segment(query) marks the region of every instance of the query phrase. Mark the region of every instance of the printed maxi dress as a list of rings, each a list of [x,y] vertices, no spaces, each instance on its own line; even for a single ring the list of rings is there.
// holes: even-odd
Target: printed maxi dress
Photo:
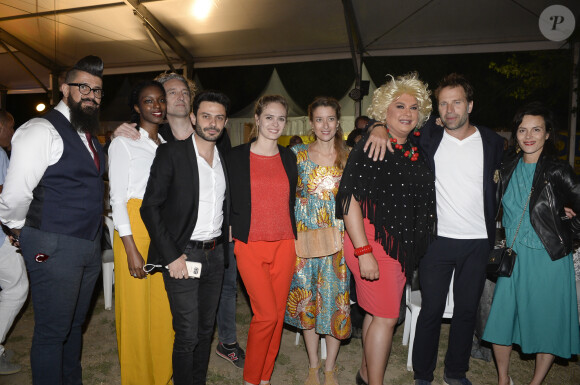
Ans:
[[[350,272],[346,265],[342,250],[332,255],[308,259],[297,257],[285,314],[285,323],[301,329],[314,329],[319,334],[330,335],[338,339],[350,338],[351,329],[349,287],[350,283]],[[344,237],[344,222],[335,218],[335,198],[343,171],[335,166],[320,166],[309,159],[308,145],[300,144],[291,148],[297,154],[298,177],[297,196],[295,208],[296,223],[298,232],[334,226],[338,228]]]

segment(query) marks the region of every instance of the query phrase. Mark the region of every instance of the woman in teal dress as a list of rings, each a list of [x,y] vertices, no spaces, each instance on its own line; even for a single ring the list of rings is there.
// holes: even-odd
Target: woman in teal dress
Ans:
[[[507,156],[499,172],[503,209],[503,224],[506,230],[506,240],[509,246],[518,232],[513,248],[517,254],[515,266],[511,277],[498,277],[491,310],[482,339],[492,342],[497,365],[499,385],[514,384],[508,373],[512,344],[518,344],[524,354],[536,353],[536,364],[534,374],[530,384],[539,385],[545,378],[556,356],[567,358],[580,352],[580,342],[575,277],[572,255],[572,236],[580,232],[580,217],[566,218],[565,205],[580,213],[580,181],[570,166],[554,156],[555,148],[552,142],[553,122],[551,113],[542,103],[531,103],[519,110],[514,119],[513,137],[517,142],[518,153]],[[517,230],[521,218],[521,227]],[[524,206],[526,210],[522,217]]]
[[[343,257],[342,242],[344,231],[343,221],[335,218],[335,198],[348,154],[343,138],[343,133],[340,127],[340,105],[336,99],[327,97],[318,97],[309,105],[308,114],[315,141],[309,145],[301,144],[293,146],[292,151],[296,152],[299,177],[296,195],[295,214],[298,232],[330,227],[336,227],[340,233],[340,250],[332,255],[309,258],[297,257],[285,315],[285,323],[302,329],[310,365],[305,385],[319,384],[318,373],[321,366],[318,356],[319,335],[326,335],[327,357],[325,364],[325,385],[338,384],[335,373],[335,365],[341,341],[350,337],[351,329],[349,292],[350,274]]]

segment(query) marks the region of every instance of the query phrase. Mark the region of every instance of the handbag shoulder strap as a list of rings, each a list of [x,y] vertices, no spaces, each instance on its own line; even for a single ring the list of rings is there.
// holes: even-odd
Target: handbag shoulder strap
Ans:
[[[523,208],[522,216],[521,217],[515,234],[512,243],[509,248],[512,249],[514,244],[522,222],[527,208],[529,202],[533,191],[534,189],[535,188],[531,187],[530,192],[524,205]]]

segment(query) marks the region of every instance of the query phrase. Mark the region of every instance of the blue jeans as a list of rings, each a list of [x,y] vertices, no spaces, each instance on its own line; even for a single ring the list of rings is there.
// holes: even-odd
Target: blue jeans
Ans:
[[[228,252],[229,266],[225,269],[221,294],[217,314],[217,321],[219,342],[226,344],[231,344],[237,342],[236,327],[236,306],[237,284],[237,266],[234,254],[234,242],[230,242]]]
[[[202,263],[201,278],[179,279],[171,278],[167,269],[162,272],[173,318],[173,326],[175,333],[175,337],[173,349],[173,377],[174,385],[180,385],[205,384],[207,374],[212,337],[215,324],[216,314],[221,291],[224,269],[224,262],[223,247],[220,243],[214,250],[197,249],[187,246],[184,252],[189,261]]]
[[[24,226],[20,238],[21,248],[30,278],[30,286],[35,322],[31,351],[31,366],[34,385],[75,385],[82,384],[81,352],[82,336],[82,329],[91,301],[95,285],[101,270],[100,240],[100,232],[94,241],[87,240],[61,234],[51,233]],[[41,263],[34,261],[37,253],[47,254],[50,258]]]

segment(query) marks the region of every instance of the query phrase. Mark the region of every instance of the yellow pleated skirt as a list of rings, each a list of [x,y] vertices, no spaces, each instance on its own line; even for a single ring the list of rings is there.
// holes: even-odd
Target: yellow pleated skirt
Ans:
[[[115,231],[113,246],[114,253],[115,277],[115,310],[118,351],[121,370],[121,381],[123,385],[163,385],[172,384],[172,355],[174,336],[170,306],[161,273],[150,275],[145,279],[137,279],[131,276],[129,271],[126,251],[117,231]],[[131,199],[127,204],[129,217],[134,240],[138,250],[146,262],[150,242],[150,238],[140,215],[141,199]]]

